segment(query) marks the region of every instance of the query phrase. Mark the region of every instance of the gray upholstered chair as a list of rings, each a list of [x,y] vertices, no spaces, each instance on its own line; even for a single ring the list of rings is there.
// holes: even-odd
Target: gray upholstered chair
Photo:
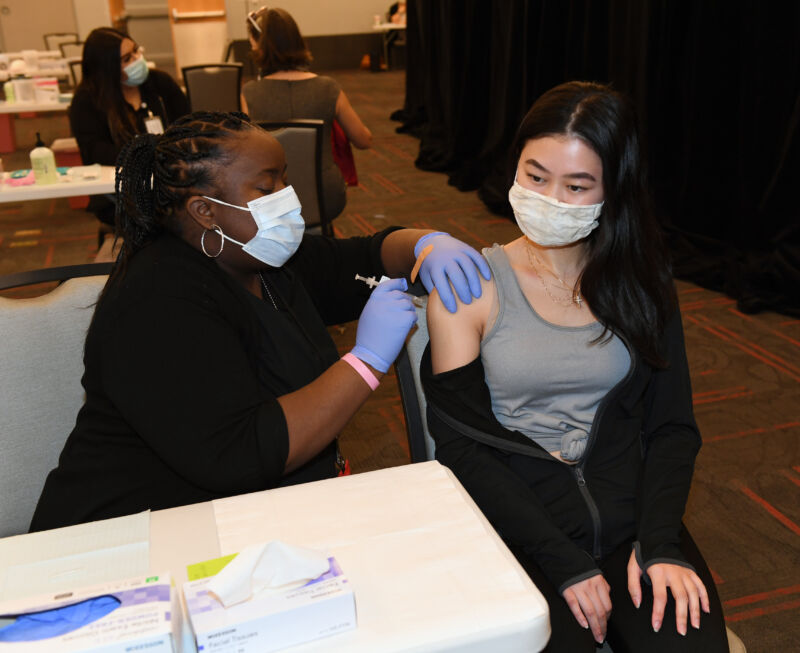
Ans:
[[[417,327],[407,340],[395,363],[395,368],[407,429],[411,462],[415,463],[435,459],[435,444],[428,431],[426,416],[426,399],[421,385],[419,373],[420,360],[429,339],[426,318],[426,311],[424,307],[417,306]],[[427,295],[418,299],[426,305]]]
[[[395,368],[406,421],[411,463],[434,459],[435,451],[435,444],[428,431],[426,416],[426,402],[419,375],[420,360],[429,339],[427,328],[425,308],[417,307],[418,320],[415,332],[410,336],[395,363]],[[746,653],[746,649],[740,638],[728,628],[727,631],[730,653]],[[613,653],[612,648],[606,643],[598,650],[603,653]]]
[[[210,111],[229,112],[241,110],[241,90],[242,64],[236,63],[216,63],[212,64],[188,66],[181,69],[187,96],[192,111]]]
[[[299,119],[280,122],[259,122],[260,126],[270,131],[282,145],[286,155],[288,180],[295,190],[302,205],[302,214],[309,231],[320,231],[325,235],[333,236],[331,223],[325,220],[322,205],[323,190],[322,183],[322,154],[324,121],[316,119]]]
[[[106,281],[111,264],[91,264],[80,266],[70,266],[0,277],[0,290],[47,281],[64,281],[58,287],[43,296],[26,299],[0,298],[0,358],[3,362],[0,378],[0,500],[0,538],[26,532],[48,472],[55,467],[65,441],[75,423],[75,418],[85,398],[80,380],[83,374],[83,351],[86,334],[98,296]]]

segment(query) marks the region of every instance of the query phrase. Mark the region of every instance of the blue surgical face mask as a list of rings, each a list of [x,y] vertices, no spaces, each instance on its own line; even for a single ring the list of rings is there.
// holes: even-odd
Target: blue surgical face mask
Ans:
[[[147,78],[149,74],[149,70],[144,56],[140,56],[139,58],[133,61],[122,69],[128,77],[122,83],[128,86],[140,86]]]
[[[249,241],[244,244],[224,234],[221,230],[216,230],[221,237],[241,246],[244,251],[264,263],[277,268],[285,264],[298,249],[305,229],[305,223],[301,213],[301,206],[293,187],[289,185],[279,191],[248,202],[247,208],[227,203],[207,196],[202,196],[212,202],[251,212],[258,229],[256,235]]]

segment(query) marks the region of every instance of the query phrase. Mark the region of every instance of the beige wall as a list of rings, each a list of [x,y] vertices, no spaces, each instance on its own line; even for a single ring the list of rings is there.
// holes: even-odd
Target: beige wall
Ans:
[[[377,14],[383,17],[393,0],[280,0],[274,5],[266,0],[225,0],[228,18],[228,32],[231,39],[247,38],[245,26],[246,14],[250,11],[264,5],[281,7],[290,12],[297,22],[304,36],[317,36],[371,32],[373,16]]]
[[[130,26],[132,36],[147,46],[148,57],[170,70],[174,55],[176,67],[204,63],[219,62],[229,38],[246,38],[244,23],[248,11],[260,7],[267,0],[2,0],[2,4],[9,9],[8,13],[0,13],[0,48],[6,51],[43,48],[43,33],[72,31],[77,32],[82,40],[94,27],[112,24],[112,20],[125,9],[135,15],[169,5],[169,18],[142,17],[132,20]],[[279,5],[291,12],[305,36],[348,34],[370,32],[374,14],[384,15],[391,0],[280,0]],[[216,18],[175,21],[172,17],[173,8],[180,12],[224,11],[226,15]]]
[[[108,0],[73,0],[78,34],[81,41],[85,40],[86,37],[94,28],[111,25],[112,15],[110,6]]]
[[[0,14],[0,30],[2,34],[2,45],[5,52],[20,51],[24,49],[44,49],[43,35],[47,33],[66,32],[77,32],[72,0],[2,0],[3,10]]]

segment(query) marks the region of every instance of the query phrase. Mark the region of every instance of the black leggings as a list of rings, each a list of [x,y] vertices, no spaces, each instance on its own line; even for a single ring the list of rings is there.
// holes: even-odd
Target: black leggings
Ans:
[[[653,597],[651,587],[642,578],[642,602],[638,611],[634,606],[627,589],[627,566],[630,556],[632,543],[628,540],[601,562],[600,567],[609,586],[612,609],[607,626],[607,640],[615,653],[675,653],[728,653],[727,637],[721,604],[709,570],[696,545],[684,528],[681,533],[681,549],[689,563],[693,565],[706,588],[709,596],[710,614],[701,611],[701,626],[698,631],[692,627],[687,617],[687,635],[682,637],[677,631],[675,624],[675,602],[668,587],[668,598],[661,629],[657,634],[651,629]],[[595,652],[596,645],[590,629],[583,629],[576,620],[566,602],[532,559],[518,548],[509,547],[548,602],[552,635],[544,652],[549,653],[568,653]]]

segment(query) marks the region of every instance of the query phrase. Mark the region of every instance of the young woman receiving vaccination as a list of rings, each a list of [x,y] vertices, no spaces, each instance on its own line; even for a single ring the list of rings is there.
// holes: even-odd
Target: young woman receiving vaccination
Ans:
[[[602,85],[572,81],[548,91],[534,104],[520,125],[512,153],[516,176],[508,195],[522,236],[508,244],[483,250],[493,272],[480,298],[451,315],[432,294],[427,311],[431,342],[424,356],[421,372],[429,404],[428,419],[438,458],[454,471],[549,601],[552,635],[547,651],[595,651],[595,643],[608,640],[614,651],[728,651],[720,603],[705,562],[681,523],[700,437],[693,415],[690,383],[680,318],[670,272],[648,204],[632,108],[622,96]]]
[[[372,236],[338,240],[305,234],[300,204],[286,177],[285,157],[280,143],[241,114],[197,114],[177,120],[163,135],[139,135],[122,151],[117,168],[118,229],[123,241],[120,257],[98,302],[85,346],[85,402],[55,470],[49,474],[32,523],[33,531],[336,476],[343,466],[335,437],[377,385],[399,351],[416,318],[405,280],[422,248],[428,253],[418,269],[429,290],[435,284],[455,308],[450,282],[463,302],[481,291],[479,276],[490,274],[478,252],[446,234],[392,227]],[[355,348],[341,359],[325,326],[359,318]],[[373,290],[355,277],[393,277]]]

